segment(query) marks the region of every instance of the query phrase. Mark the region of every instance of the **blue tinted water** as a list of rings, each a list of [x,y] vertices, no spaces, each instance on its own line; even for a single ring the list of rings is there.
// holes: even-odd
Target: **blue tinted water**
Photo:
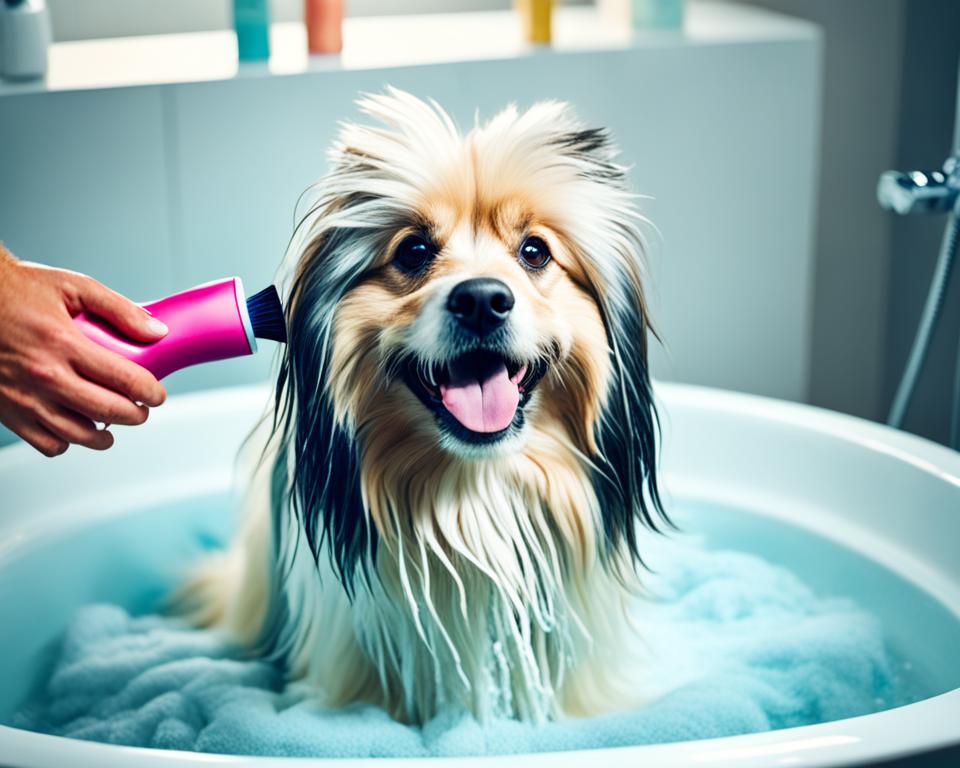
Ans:
[[[0,615],[17,619],[0,622],[0,676],[0,722],[5,722],[42,677],[51,660],[51,650],[68,620],[80,606],[93,602],[115,603],[136,614],[156,611],[165,593],[205,549],[216,547],[230,536],[232,502],[224,493],[161,506],[145,506],[139,511],[55,536],[22,549],[0,564]],[[754,554],[794,572],[819,595],[850,598],[879,618],[898,669],[902,700],[917,700],[960,687],[960,620],[935,599],[888,569],[846,547],[805,530],[765,516],[714,504],[680,503],[674,517],[708,549],[734,550]]]
[[[701,538],[706,547],[713,549],[733,549],[758,555],[793,572],[820,596],[849,598],[876,616],[882,624],[889,649],[898,666],[898,685],[905,700],[920,700],[960,687],[960,619],[935,598],[888,568],[850,548],[805,529],[764,515],[707,503],[685,503],[679,512],[683,527]]]

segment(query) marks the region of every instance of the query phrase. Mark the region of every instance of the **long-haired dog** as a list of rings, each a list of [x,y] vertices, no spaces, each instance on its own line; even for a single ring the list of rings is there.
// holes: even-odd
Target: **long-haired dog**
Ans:
[[[344,125],[310,210],[301,218],[288,252],[287,315],[289,342],[279,370],[272,432],[248,496],[249,515],[234,547],[205,565],[185,591],[199,622],[227,627],[253,652],[284,663],[290,678],[309,681],[327,706],[372,701],[407,722],[424,722],[445,706],[463,706],[478,716],[511,716],[534,720],[607,711],[637,704],[628,603],[639,569],[638,532],[664,522],[655,476],[656,418],[647,366],[647,320],[642,287],[642,223],[606,132],[582,127],[563,103],[542,102],[522,114],[512,107],[464,135],[438,106],[394,90],[360,102],[379,125]]]

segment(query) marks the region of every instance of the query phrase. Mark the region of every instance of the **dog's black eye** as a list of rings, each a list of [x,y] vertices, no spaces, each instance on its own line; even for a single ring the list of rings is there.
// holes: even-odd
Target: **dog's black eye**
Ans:
[[[542,269],[550,260],[551,256],[548,245],[541,238],[534,236],[529,236],[522,243],[519,250],[519,257],[524,265],[532,269]]]
[[[401,270],[410,273],[416,273],[422,271],[433,258],[436,251],[434,245],[421,236],[412,234],[405,237],[398,245],[394,254],[394,261]]]

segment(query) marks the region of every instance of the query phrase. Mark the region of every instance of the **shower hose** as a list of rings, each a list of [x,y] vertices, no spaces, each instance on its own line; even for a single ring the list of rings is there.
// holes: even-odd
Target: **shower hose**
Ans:
[[[930,287],[907,363],[892,404],[887,421],[890,426],[901,427],[929,349],[930,343],[940,317],[960,241],[960,197],[958,197],[950,214],[944,232],[938,257]],[[958,351],[954,380],[950,429],[950,446],[960,450],[960,345]]]

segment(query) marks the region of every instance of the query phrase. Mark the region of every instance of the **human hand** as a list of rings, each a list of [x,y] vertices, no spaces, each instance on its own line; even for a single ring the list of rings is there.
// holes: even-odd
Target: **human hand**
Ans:
[[[167,333],[166,326],[137,305],[85,275],[18,261],[0,244],[0,422],[46,456],[62,455],[71,443],[102,451],[112,446],[115,438],[106,428],[98,429],[95,423],[130,425],[142,424],[148,417],[148,408],[162,404],[166,396],[165,388],[145,369],[85,338],[71,318],[83,311],[104,319],[130,338],[144,342],[155,342]]]

